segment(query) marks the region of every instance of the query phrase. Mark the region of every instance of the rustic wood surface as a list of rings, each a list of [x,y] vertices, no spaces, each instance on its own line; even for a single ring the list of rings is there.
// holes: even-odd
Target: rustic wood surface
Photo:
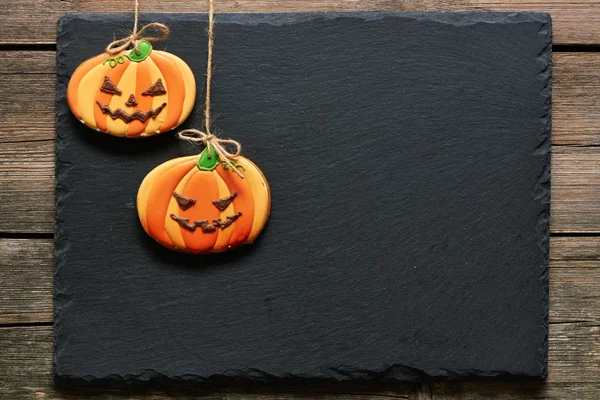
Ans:
[[[350,0],[219,0],[217,7],[217,12],[310,12],[333,11],[416,11],[431,10],[454,11],[527,11],[550,12],[553,18],[555,44],[597,44],[600,37],[600,0],[532,0],[526,1],[518,0]],[[133,2],[128,0],[4,0],[0,12],[0,37],[3,42],[15,44],[49,44],[55,41],[55,24],[58,18],[67,13],[116,13],[133,12]],[[143,0],[141,12],[206,12],[208,8],[206,1],[170,0]]]
[[[376,399],[451,400],[466,399],[600,399],[600,1],[488,0],[316,0],[218,0],[218,11],[228,12],[363,11],[481,10],[550,12],[553,18],[555,51],[553,59],[553,132],[551,230],[549,377],[545,382],[502,382],[430,383],[381,388],[349,385],[338,385],[309,388],[257,388],[250,391],[198,388],[173,388],[166,392],[149,391],[144,393],[118,390],[90,391],[56,389],[52,382],[52,319],[54,139],[55,65],[55,22],[62,14],[77,12],[131,12],[133,2],[112,0],[3,0],[0,14],[0,399],[117,399],[132,398],[159,399],[163,398],[190,399],[201,395],[208,399]],[[150,12],[206,12],[206,3],[183,0],[142,0],[142,10]]]

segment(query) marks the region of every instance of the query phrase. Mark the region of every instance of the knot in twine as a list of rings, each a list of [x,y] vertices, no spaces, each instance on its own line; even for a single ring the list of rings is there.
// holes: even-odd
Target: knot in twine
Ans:
[[[205,132],[194,129],[188,129],[178,132],[178,137],[181,139],[193,142],[201,142],[204,146],[205,144],[208,157],[211,158],[211,148],[219,156],[221,160],[227,164],[240,178],[244,178],[244,175],[239,171],[231,160],[232,159],[239,156],[241,152],[241,144],[233,139],[221,139],[209,132]],[[233,152],[229,151],[225,145],[229,145],[235,149]]]
[[[138,46],[141,39],[150,42],[160,41],[166,39],[169,35],[169,28],[165,25],[161,23],[155,22],[150,23],[144,26],[138,31],[137,28],[138,16],[136,9],[134,28],[131,34],[124,38],[112,42],[106,47],[106,51],[110,54],[114,54],[132,47],[138,56],[140,53]],[[151,29],[152,28],[163,33],[161,36],[154,37],[142,36],[146,30]]]
[[[211,115],[210,111],[211,105],[212,57],[213,59],[214,33],[214,0],[209,0],[209,16],[208,39],[208,50],[206,80],[205,122],[205,132],[194,129],[189,129],[178,132],[178,138],[194,142],[200,142],[206,146],[207,156],[211,158],[211,150],[214,150],[223,162],[236,173],[242,180],[245,176],[238,170],[235,164],[232,160],[240,155],[241,151],[241,144],[235,140],[229,139],[221,139],[211,133]],[[235,149],[234,153],[227,150],[226,145],[229,145]]]

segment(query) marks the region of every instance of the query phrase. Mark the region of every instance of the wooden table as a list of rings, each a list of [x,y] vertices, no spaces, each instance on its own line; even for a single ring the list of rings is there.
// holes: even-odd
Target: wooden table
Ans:
[[[371,1],[351,0],[217,0],[218,12],[348,11],[382,10],[387,11],[456,10],[544,11],[552,14],[554,25],[552,197],[551,215],[549,377],[546,382],[512,382],[431,383],[384,388],[341,385],[316,388],[259,389],[252,391],[213,391],[209,398],[218,399],[266,398],[380,399],[389,398],[432,399],[600,399],[600,1],[566,0],[375,0]],[[76,12],[132,12],[132,0],[3,0],[0,7],[0,399],[82,399],[82,392],[58,390],[52,384],[52,318],[54,149],[55,51],[56,20],[62,14]],[[172,0],[140,0],[144,12],[207,12],[206,1]],[[165,392],[129,393],[129,398],[164,398]],[[94,392],[93,398],[123,398],[123,391]],[[177,398],[193,398],[170,391]]]

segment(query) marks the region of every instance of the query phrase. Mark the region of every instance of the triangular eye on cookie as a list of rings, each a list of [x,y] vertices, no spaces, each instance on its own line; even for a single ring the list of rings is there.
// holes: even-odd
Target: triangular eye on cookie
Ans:
[[[167,161],[153,169],[142,182],[137,197],[137,208],[140,221],[145,231],[159,243],[174,250],[197,254],[216,253],[226,251],[244,244],[252,243],[261,232],[268,221],[271,204],[270,190],[264,174],[253,162],[241,155],[241,143],[231,139],[221,139],[211,133],[210,97],[211,93],[212,63],[214,40],[214,0],[209,0],[208,50],[204,131],[189,129],[177,133],[180,139],[203,144],[205,149],[197,156],[182,157]],[[161,91],[160,82],[156,82],[151,91]]]
[[[193,73],[187,64],[180,58],[168,52],[153,49],[152,43],[168,38],[169,30],[165,25],[155,22],[146,25],[138,30],[138,0],[135,1],[134,29],[130,36],[111,42],[106,48],[104,53],[84,61],[74,72],[69,82],[67,90],[67,102],[75,117],[90,128],[110,135],[127,138],[141,138],[155,135],[175,129],[187,119],[194,106],[196,94],[196,86]],[[145,32],[150,28],[161,32],[162,36],[154,37],[146,36]]]
[[[142,93],[142,95],[147,96],[153,96],[165,94],[167,93],[165,89],[161,79],[159,78],[153,85]]]

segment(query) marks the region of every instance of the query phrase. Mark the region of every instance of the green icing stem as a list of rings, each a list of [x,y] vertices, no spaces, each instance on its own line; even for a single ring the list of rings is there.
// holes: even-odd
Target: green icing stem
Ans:
[[[140,62],[144,60],[149,56],[152,51],[152,46],[149,42],[145,40],[141,40],[138,44],[139,55],[133,48],[127,53],[116,57],[112,57],[107,59],[102,63],[103,65],[108,62],[111,68],[117,67],[117,64],[122,64],[125,62],[125,58],[129,59],[133,62]]]
[[[208,148],[202,151],[200,155],[197,163],[197,167],[201,170],[207,171],[211,171],[215,169],[219,164],[222,164],[224,170],[229,170],[229,165],[225,162],[220,160],[220,158],[214,150],[214,148],[210,147],[211,151],[210,150],[211,155],[209,158],[208,153]],[[239,164],[232,160],[229,161],[237,168],[241,168],[245,171],[245,167],[243,165]]]
[[[197,167],[201,170],[210,171],[214,170],[218,165],[220,161],[219,157],[212,147],[210,147],[210,158],[208,152],[208,147],[202,151],[199,158],[197,163]]]
[[[141,40],[138,44],[139,55],[138,53],[136,53],[135,49],[130,50],[128,57],[129,57],[131,61],[138,62],[145,60],[150,54],[152,51],[152,46],[149,42],[145,40]]]

